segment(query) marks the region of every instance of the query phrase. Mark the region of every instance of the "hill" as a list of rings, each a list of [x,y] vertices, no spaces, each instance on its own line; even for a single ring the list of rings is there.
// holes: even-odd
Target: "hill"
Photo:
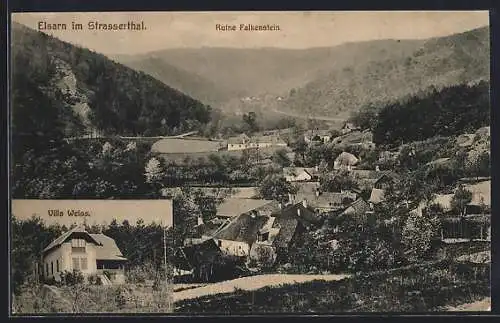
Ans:
[[[210,109],[200,102],[170,87],[148,75],[112,61],[105,56],[67,43],[19,24],[14,23],[12,27],[12,92],[13,132],[15,139],[22,135],[55,139],[65,136],[78,136],[84,132],[97,131],[107,134],[138,135],[161,135],[174,134],[188,130],[197,129],[208,122],[210,117]]]
[[[132,56],[116,56],[116,60],[136,69],[150,74],[167,84],[171,84],[186,93],[225,111],[239,114],[250,111],[293,113],[305,113],[309,115],[345,119],[362,105],[384,103],[414,94],[431,86],[441,87],[489,79],[489,28],[485,27],[454,35],[426,40],[378,40],[343,44],[333,47],[300,49],[260,48],[241,49],[235,48],[194,48],[170,49]]]
[[[405,56],[416,50],[421,42],[412,40],[399,42],[396,50],[388,51],[386,48],[397,41],[380,41],[345,44],[333,47],[302,49],[256,48],[245,49],[233,48],[194,48],[170,49],[133,56],[115,56],[116,60],[129,66],[153,75],[166,84],[177,84],[185,93],[201,99],[207,89],[201,89],[199,79],[212,80],[205,85],[209,88],[215,85],[219,94],[216,106],[220,105],[226,111],[234,110],[236,105],[241,110],[252,110],[264,106],[268,106],[276,101],[276,96],[285,96],[294,88],[299,87],[325,74],[325,68],[340,68],[358,64],[367,60]],[[186,83],[186,79],[180,84],[178,73],[169,71],[172,66],[190,74],[192,83]],[[182,77],[188,77],[185,72]]]
[[[412,53],[405,53],[399,57],[378,57],[372,56],[363,62],[340,68],[332,65],[328,75],[318,78],[293,92],[282,102],[280,110],[302,111],[307,110],[312,114],[327,116],[347,117],[362,106],[373,104],[381,104],[400,99],[426,89],[431,86],[438,88],[484,80],[489,80],[489,29],[486,27],[446,37],[430,39],[419,44]],[[399,46],[398,42],[386,43],[385,51],[392,52]]]

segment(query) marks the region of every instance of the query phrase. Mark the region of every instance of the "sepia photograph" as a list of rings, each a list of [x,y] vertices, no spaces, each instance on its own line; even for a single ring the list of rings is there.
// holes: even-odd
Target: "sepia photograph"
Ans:
[[[111,315],[154,313],[161,315],[330,315],[350,313],[445,313],[491,311],[491,265],[490,24],[488,11],[260,11],[189,12],[19,12],[11,14],[10,45],[10,180],[9,277],[10,311],[13,316],[102,313]]]

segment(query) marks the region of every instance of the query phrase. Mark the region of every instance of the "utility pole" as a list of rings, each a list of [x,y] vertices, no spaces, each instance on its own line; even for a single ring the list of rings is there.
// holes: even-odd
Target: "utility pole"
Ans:
[[[166,226],[165,228],[162,224],[163,230],[163,241],[164,257],[164,261],[165,279],[167,279],[167,274],[166,276],[167,270],[167,251],[166,234]]]

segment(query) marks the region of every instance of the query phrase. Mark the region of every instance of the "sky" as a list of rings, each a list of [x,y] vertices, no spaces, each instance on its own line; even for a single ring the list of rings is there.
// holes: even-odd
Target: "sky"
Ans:
[[[342,43],[380,39],[422,39],[449,35],[489,25],[489,11],[415,11],[411,12],[355,11],[344,12],[336,11],[310,12],[127,12],[75,13],[12,13],[12,20],[38,30],[38,22],[57,23],[64,23],[68,25],[68,30],[44,31],[62,40],[85,47],[104,54],[139,54],[158,50],[174,48],[228,47],[244,48],[267,47],[292,48],[296,49],[334,46]],[[118,31],[92,31],[87,28],[89,20],[107,24],[112,23],[143,22],[147,30],[135,31],[126,30]],[[238,29],[240,24],[264,24],[279,25],[280,31],[216,31],[216,24],[235,24]],[[84,25],[84,29],[79,31],[69,29],[73,21]]]

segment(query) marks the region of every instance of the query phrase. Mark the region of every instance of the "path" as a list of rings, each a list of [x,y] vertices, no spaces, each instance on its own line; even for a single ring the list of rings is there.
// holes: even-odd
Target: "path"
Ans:
[[[309,115],[306,113],[302,114],[298,114],[289,112],[279,111],[281,110],[272,109],[273,112],[291,117],[305,119],[312,119],[324,121],[328,121],[343,122],[347,120],[344,118],[337,118],[321,116],[313,116]]]
[[[348,277],[350,275],[303,275],[281,274],[267,274],[240,278],[207,285],[202,287],[176,292],[174,292],[174,302],[187,299],[191,299],[209,295],[227,293],[232,293],[236,288],[248,291],[255,290],[268,286],[277,286],[285,284],[301,283],[314,280],[321,280],[332,281],[341,280]]]
[[[489,297],[482,300],[470,303],[463,304],[456,306],[452,306],[446,307],[446,311],[491,311],[491,297],[490,299]]]

